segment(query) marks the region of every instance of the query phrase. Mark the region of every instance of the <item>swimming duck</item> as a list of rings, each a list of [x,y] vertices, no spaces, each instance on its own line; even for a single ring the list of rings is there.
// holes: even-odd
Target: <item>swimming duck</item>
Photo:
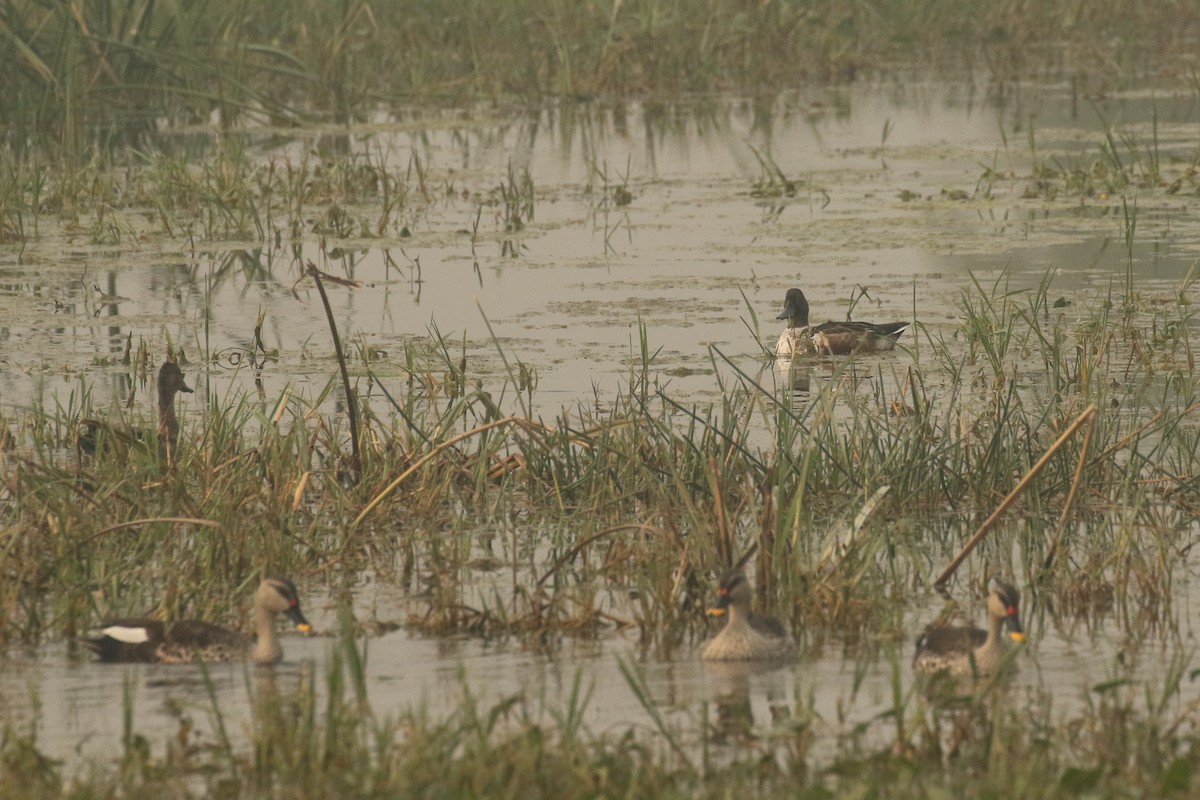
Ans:
[[[991,583],[987,604],[989,623],[987,632],[974,626],[958,627],[930,627],[918,638],[913,663],[914,670],[925,673],[934,673],[946,669],[953,676],[983,676],[994,672],[1003,660],[1006,650],[1002,629],[1007,624],[1010,638],[1016,642],[1023,642],[1025,637],[1019,619],[1019,592],[1012,586],[994,579]]]
[[[899,336],[911,325],[907,322],[900,322],[881,324],[852,321],[837,322],[832,320],[812,327],[809,323],[809,306],[804,294],[799,288],[792,288],[786,292],[784,309],[776,318],[787,320],[787,326],[779,338],[776,349],[776,357],[789,358],[795,355],[844,355],[892,350]]]
[[[312,629],[301,611],[296,587],[289,579],[282,577],[268,577],[262,581],[254,595],[254,626],[256,634],[251,636],[199,621],[181,621],[169,624],[154,619],[122,619],[109,622],[98,638],[81,640],[80,644],[97,653],[101,662],[137,662],[170,664],[248,659],[261,664],[278,662],[284,654],[274,631],[274,617],[282,612],[304,633]]]
[[[719,584],[717,605],[707,613],[716,616],[728,615],[725,626],[705,644],[701,652],[701,659],[720,661],[777,659],[793,655],[794,645],[782,623],[773,616],[750,612],[752,593],[749,582],[739,570],[727,574]]]
[[[157,429],[160,454],[173,464],[177,452],[179,424],[174,407],[174,399],[178,392],[192,393],[193,389],[187,385],[179,367],[175,362],[167,361],[161,365],[156,381],[158,405],[158,422]],[[113,426],[100,420],[83,419],[78,436],[78,447],[83,452],[94,453],[105,441],[130,443],[144,441],[148,436],[148,431]]]

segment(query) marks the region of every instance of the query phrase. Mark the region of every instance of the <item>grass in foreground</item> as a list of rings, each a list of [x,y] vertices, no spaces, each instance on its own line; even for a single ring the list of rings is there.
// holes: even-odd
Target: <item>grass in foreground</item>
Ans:
[[[1087,701],[1079,712],[1055,713],[1050,698],[997,689],[971,703],[936,704],[897,687],[894,704],[883,717],[830,741],[827,724],[802,703],[772,728],[732,739],[700,718],[689,735],[666,729],[595,733],[587,726],[589,691],[577,677],[565,709],[547,709],[538,699],[513,695],[490,705],[479,702],[464,683],[459,706],[438,720],[417,709],[384,718],[373,712],[365,687],[363,657],[350,636],[331,646],[320,688],[311,673],[295,691],[260,687],[254,698],[246,744],[237,746],[221,736],[215,746],[195,747],[188,719],[168,742],[150,742],[130,730],[123,755],[113,764],[88,764],[65,768],[40,753],[36,737],[7,727],[0,742],[0,777],[7,792],[30,798],[73,797],[459,797],[583,798],[600,797],[727,797],[753,791],[757,797],[862,797],[923,798],[940,795],[1009,798],[1168,796],[1191,792],[1198,763],[1195,701],[1185,702],[1187,659],[1176,659],[1160,684],[1143,690],[1120,678],[1085,690]],[[219,731],[233,725],[216,706],[210,712]],[[637,690],[641,676],[627,668],[631,689]],[[739,719],[735,709],[724,709],[723,719]]]

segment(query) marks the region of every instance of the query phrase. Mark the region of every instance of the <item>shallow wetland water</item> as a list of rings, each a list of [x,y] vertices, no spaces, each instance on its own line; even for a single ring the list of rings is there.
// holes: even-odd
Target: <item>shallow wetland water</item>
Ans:
[[[937,340],[966,358],[960,297],[978,284],[1029,293],[1049,279],[1048,297],[1088,307],[1132,281],[1145,297],[1177,298],[1200,254],[1196,193],[1148,190],[1137,201],[1137,236],[1129,241],[1122,197],[1039,186],[1034,165],[1089,160],[1106,145],[1105,126],[1155,138],[1167,172],[1196,159],[1197,95],[1138,91],[1084,100],[1061,85],[991,89],[938,82],[815,90],[765,102],[711,97],[667,106],[594,104],[526,114],[397,115],[343,135],[282,138],[276,130],[226,134],[255,161],[295,165],[325,146],[427,171],[429,199],[404,227],[368,237],[319,233],[316,217],[297,246],[194,245],[146,214],[116,213],[113,240],[99,245],[44,221],[37,241],[0,247],[0,410],[14,420],[29,406],[70,407],[86,383],[96,410],[125,402],[121,354],[129,337],[183,348],[196,394],[179,402],[186,438],[189,414],[244,394],[269,411],[287,387],[313,401],[336,373],[323,312],[311,284],[295,286],[303,259],[362,287],[330,290],[339,331],[355,353],[371,351],[371,372],[393,395],[403,392],[405,347],[428,348],[436,330],[455,360],[465,352],[465,380],[494,390],[505,414],[520,410],[498,351],[532,368],[531,415],[548,419],[565,409],[608,407],[642,363],[642,324],[653,378],[680,404],[719,403],[740,371],[799,406],[846,376],[846,360],[814,360],[798,389],[768,358],[785,289],[801,285],[812,302],[814,321],[843,317],[853,297],[855,319],[918,321],[895,353],[856,359],[858,393],[903,397],[907,366]],[[908,692],[912,640],[942,604],[932,596],[896,610],[879,638],[802,633],[796,663],[760,669],[701,664],[694,638],[667,652],[641,649],[635,633],[613,632],[540,650],[518,639],[441,638],[405,628],[369,639],[366,678],[376,714],[419,705],[434,715],[459,704],[464,688],[490,702],[518,692],[549,709],[562,707],[578,674],[591,694],[586,723],[595,731],[654,725],[620,669],[622,660],[642,670],[649,695],[689,748],[732,707],[746,707],[756,731],[817,714],[816,736],[845,734],[892,708],[894,670]],[[133,729],[155,745],[177,732],[181,712],[211,741],[213,705],[238,737],[250,691],[288,691],[329,659],[334,638],[286,636],[286,662],[272,672],[239,665],[202,669],[95,665],[60,641],[5,654],[0,716],[35,726],[42,751],[61,759],[117,757],[121,749],[123,693],[133,696]],[[1139,623],[1132,597],[1079,615],[1060,615],[1027,596],[1023,613],[1030,633],[1011,692],[1066,713],[1082,708],[1091,687],[1118,677],[1158,682],[1175,654],[1194,649],[1191,546],[1200,530],[1188,520],[1174,539],[1179,554],[1162,620]],[[354,606],[391,623],[421,616],[423,600],[369,584],[354,595]],[[955,546],[929,552],[929,582],[981,520],[938,517]],[[953,587],[973,621],[982,624],[982,560]],[[535,189],[519,230],[505,231],[505,214],[520,212],[496,188],[516,189],[526,171]],[[337,608],[319,589],[304,596],[317,631],[337,631]],[[162,147],[207,157],[217,145],[209,131],[165,137]],[[388,406],[357,360],[352,370],[377,415],[388,419]],[[259,315],[267,357],[256,388],[248,354]],[[351,233],[379,211],[347,204]],[[1200,698],[1200,688],[1185,681],[1181,704]],[[992,550],[985,563],[1008,570],[1014,565]],[[341,394],[333,392],[320,407],[333,411]],[[628,601],[617,597],[611,611],[620,618]],[[770,432],[748,438],[766,448]]]

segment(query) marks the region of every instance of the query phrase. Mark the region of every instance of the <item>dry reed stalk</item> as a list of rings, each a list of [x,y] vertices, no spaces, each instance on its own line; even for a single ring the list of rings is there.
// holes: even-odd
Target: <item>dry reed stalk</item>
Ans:
[[[996,509],[984,522],[959,553],[935,581],[934,588],[942,588],[961,564],[1013,502],[1026,490],[1036,476],[1052,457],[1074,434],[1083,424],[1091,419],[1096,412],[1096,405],[1090,405],[1058,438],[1007,496]]]

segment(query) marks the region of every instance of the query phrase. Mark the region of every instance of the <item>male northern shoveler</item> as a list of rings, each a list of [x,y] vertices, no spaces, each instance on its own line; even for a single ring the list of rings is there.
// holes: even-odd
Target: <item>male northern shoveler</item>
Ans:
[[[250,636],[200,621],[181,621],[168,624],[155,619],[123,619],[110,622],[98,638],[81,640],[80,644],[98,654],[100,661],[113,662],[179,663],[210,662],[249,659],[258,663],[269,664],[281,660],[283,653],[274,630],[274,617],[283,612],[303,633],[312,629],[301,611],[296,588],[289,579],[281,577],[268,577],[262,581],[254,596],[254,624],[256,635]]]
[[[993,579],[987,603],[989,623],[987,632],[974,626],[958,627],[941,626],[928,628],[917,640],[913,664],[914,670],[925,673],[934,673],[945,670],[955,677],[985,676],[994,672],[1003,660],[1006,650],[1002,628],[1007,624],[1011,640],[1021,643],[1025,638],[1019,619],[1019,593],[1013,586]]]
[[[739,570],[727,574],[719,584],[717,605],[708,613],[715,616],[727,615],[727,621],[723,628],[705,644],[701,652],[701,659],[716,661],[759,660],[786,658],[794,653],[795,646],[782,623],[773,616],[751,612],[750,608],[752,593],[749,582]]]
[[[787,319],[787,326],[777,342],[776,357],[789,358],[795,355],[815,354],[820,355],[845,355],[889,350],[893,349],[899,336],[911,325],[907,322],[879,324],[853,321],[827,322],[814,326],[809,325],[809,306],[803,292],[796,287],[786,292],[784,309],[776,319]]]

